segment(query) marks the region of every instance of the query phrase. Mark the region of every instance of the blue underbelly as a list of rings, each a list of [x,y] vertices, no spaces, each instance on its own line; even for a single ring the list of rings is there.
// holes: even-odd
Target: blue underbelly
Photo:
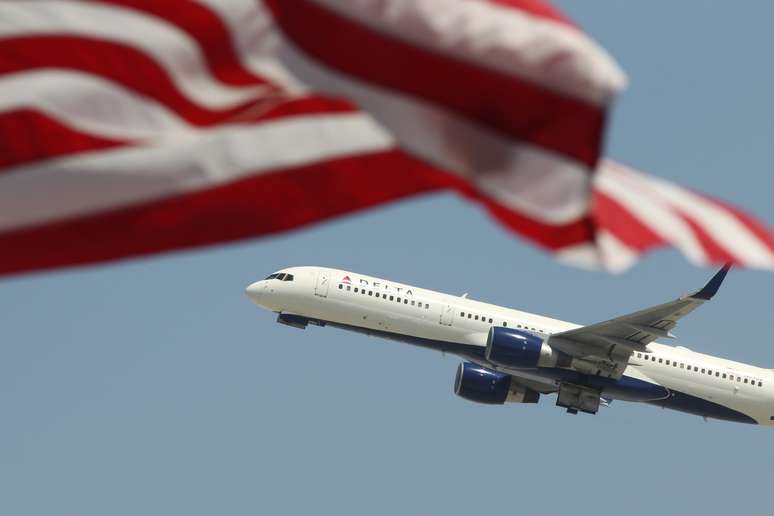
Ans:
[[[529,372],[547,379],[573,383],[598,389],[603,397],[622,400],[643,402],[704,417],[730,421],[758,424],[753,418],[730,408],[695,396],[668,389],[660,385],[624,375],[619,380],[583,374],[576,371],[556,368],[538,368],[529,370]],[[435,350],[451,353],[483,365],[487,364],[484,354],[484,348],[480,346],[443,341],[379,330],[369,329],[343,324],[323,321],[327,324],[347,330],[381,337]]]

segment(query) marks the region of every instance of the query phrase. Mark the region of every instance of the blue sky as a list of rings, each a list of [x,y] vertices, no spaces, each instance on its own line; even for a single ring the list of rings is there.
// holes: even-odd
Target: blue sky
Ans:
[[[595,416],[567,416],[550,397],[537,406],[479,406],[455,397],[451,390],[458,358],[322,327],[301,331],[275,324],[273,315],[256,309],[243,295],[245,285],[282,266],[312,264],[341,267],[587,324],[670,299],[702,285],[714,271],[692,267],[672,250],[655,253],[620,277],[566,268],[497,227],[481,210],[451,195],[433,195],[406,201],[275,238],[104,266],[0,280],[2,353],[0,369],[0,513],[17,515],[256,514],[469,514],[473,511],[547,513],[625,510],[629,516],[686,511],[707,515],[769,510],[774,454],[772,429],[712,421],[642,405],[617,402]],[[621,161],[734,202],[774,225],[770,152],[774,135],[773,3],[746,2],[744,10],[727,2],[562,2],[558,3],[617,58],[632,80],[613,110],[608,153]],[[774,273],[732,270],[718,297],[680,323],[679,342],[696,350],[774,368],[770,293],[774,285]]]

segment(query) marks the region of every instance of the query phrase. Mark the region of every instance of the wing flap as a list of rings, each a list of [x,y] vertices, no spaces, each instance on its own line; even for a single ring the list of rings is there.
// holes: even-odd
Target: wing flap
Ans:
[[[648,352],[647,345],[658,338],[673,338],[671,331],[680,319],[700,306],[716,294],[731,265],[727,264],[700,290],[672,301],[602,322],[552,335],[549,340],[551,346],[575,358],[598,366],[601,374],[614,377],[620,377],[633,351]]]

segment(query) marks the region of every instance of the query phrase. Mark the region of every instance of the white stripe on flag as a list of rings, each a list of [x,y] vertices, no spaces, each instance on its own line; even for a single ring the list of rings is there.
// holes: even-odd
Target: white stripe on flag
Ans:
[[[576,162],[527,143],[506,138],[468,121],[441,107],[354,80],[343,74],[336,73],[306,57],[278,35],[280,42],[279,56],[291,71],[324,92],[353,99],[395,135],[402,148],[447,170],[474,182],[508,208],[549,224],[565,224],[579,219],[588,211],[590,171]]]
[[[411,0],[312,0],[317,3],[373,29],[423,48],[478,65],[484,65],[516,77],[524,78],[550,88],[602,106],[618,91],[625,87],[626,77],[610,56],[582,32],[563,24],[532,15],[515,7],[508,7],[485,1]]]
[[[199,133],[194,137],[159,146],[140,146],[55,159],[44,163],[20,167],[0,174],[0,230],[12,229],[125,206],[207,188],[249,176],[326,160],[391,149],[395,140],[364,115],[347,113],[306,116],[264,122],[257,125],[231,126]]]
[[[679,186],[653,176],[647,176],[621,164],[607,161],[602,166],[602,173],[612,173],[630,189],[669,205],[671,209],[688,217],[703,229],[720,246],[744,265],[762,267],[771,267],[774,263],[774,253],[764,244],[732,213],[722,206]]]
[[[271,14],[260,0],[230,0],[226,3],[221,0],[196,0],[197,3],[205,6],[219,17],[228,28],[240,62],[245,68],[260,76],[265,77],[288,92],[294,94],[309,92],[310,87],[292,74],[277,58],[282,43]]]
[[[646,195],[635,189],[617,173],[613,167],[607,165],[600,168],[595,176],[594,185],[595,189],[605,193],[623,206],[637,219],[654,233],[681,249],[690,261],[697,264],[707,263],[708,256],[693,230],[679,215],[675,213],[664,199]]]
[[[190,132],[194,130],[186,121],[180,118],[163,104],[125,88],[119,83],[106,80],[97,75],[61,69],[36,69],[31,71],[22,72],[0,78],[0,113],[18,109],[30,108],[48,114],[64,124],[95,136],[128,140],[154,139],[177,138],[180,132]]]
[[[171,78],[178,89],[192,101],[211,109],[223,109],[235,106],[268,93],[267,86],[237,87],[221,83],[212,75],[203,59],[197,43],[186,33],[157,17],[146,15],[136,10],[123,8],[119,6],[57,1],[45,2],[13,1],[0,4],[0,37],[62,35],[80,36],[127,45],[156,60]]]

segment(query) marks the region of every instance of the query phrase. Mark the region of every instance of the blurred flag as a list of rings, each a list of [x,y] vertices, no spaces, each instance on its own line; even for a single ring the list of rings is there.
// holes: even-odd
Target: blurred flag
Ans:
[[[774,269],[774,232],[744,212],[724,202],[642,173],[610,160],[602,160],[594,179],[594,217],[597,230],[596,255],[608,270],[620,271],[634,263],[642,253],[663,246],[674,246],[694,264],[705,265],[731,262],[741,266]]]
[[[653,229],[655,215],[630,198],[641,193],[628,187],[623,175],[603,170],[592,205],[592,178],[600,158],[606,107],[625,82],[624,74],[604,51],[548,4],[538,0],[126,0],[82,2],[26,0],[0,2],[0,274],[95,262],[270,234],[417,193],[450,188],[483,205],[507,227],[567,261],[622,269],[648,248],[669,243],[682,247],[694,261],[719,261],[717,235],[690,238]],[[682,217],[686,231],[698,234],[711,220],[695,214]],[[664,198],[647,202],[677,216]],[[749,265],[762,265],[762,253],[750,253]],[[759,242],[769,234],[749,231]]]

